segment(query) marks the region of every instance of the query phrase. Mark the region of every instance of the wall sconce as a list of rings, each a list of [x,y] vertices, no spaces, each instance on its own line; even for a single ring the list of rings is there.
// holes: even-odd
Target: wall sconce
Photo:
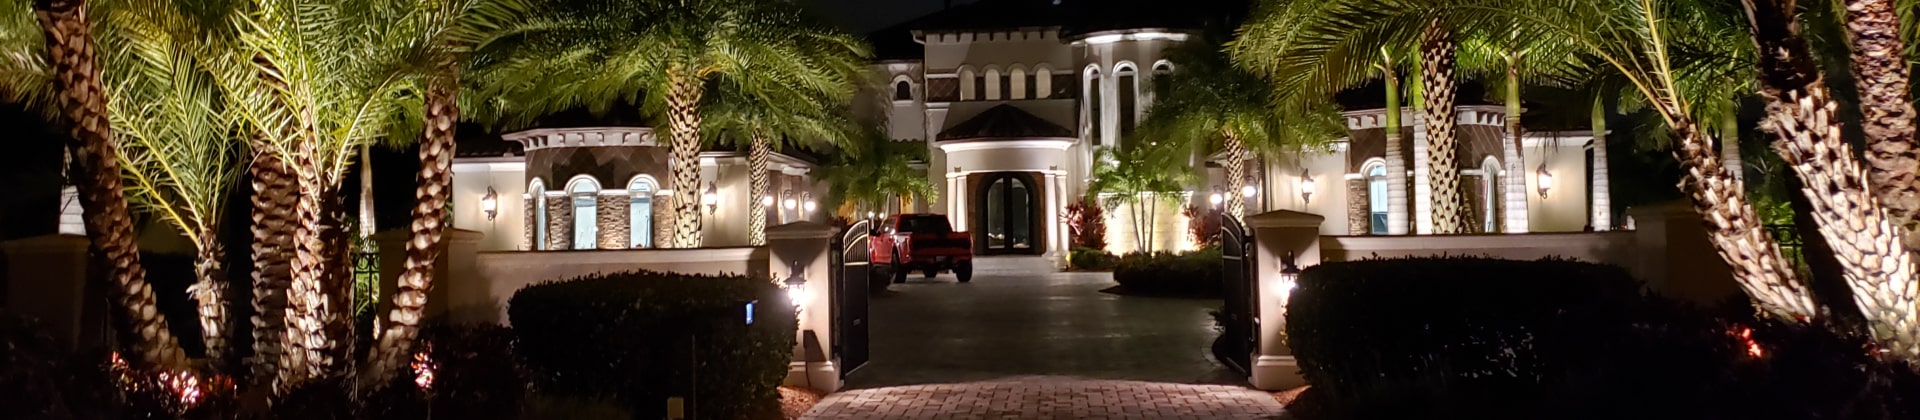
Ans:
[[[1252,198],[1258,194],[1258,188],[1254,185],[1253,180],[1249,179],[1243,185],[1240,192],[1246,198]]]
[[[1213,192],[1208,196],[1208,200],[1211,205],[1216,208],[1220,207],[1224,201],[1223,188],[1220,186],[1216,185],[1212,188]]]
[[[489,221],[493,221],[496,217],[498,212],[498,198],[495,189],[489,186],[480,201],[480,206]]]
[[[1279,283],[1275,285],[1275,289],[1274,293],[1280,297],[1282,306],[1286,304],[1291,293],[1297,286],[1299,276],[1301,271],[1295,263],[1294,253],[1289,251],[1284,258],[1280,272]]]
[[[792,261],[789,276],[781,282],[785,288],[789,299],[797,315],[801,311],[803,304],[811,299],[810,291],[808,290],[806,280],[804,276],[804,270],[800,265],[800,261]]]
[[[1310,204],[1310,198],[1316,189],[1316,184],[1314,179],[1308,170],[1303,169],[1301,175],[1300,185],[1303,201]]]
[[[817,202],[812,196],[811,192],[803,192],[801,196],[801,205],[806,216],[810,216],[817,208]]]
[[[783,198],[782,205],[787,210],[795,210],[798,206],[798,202],[795,198],[793,193],[791,190],[783,191]]]
[[[714,182],[710,181],[708,186],[702,196],[702,202],[710,215],[717,211],[717,205],[719,197],[716,184]]]
[[[1553,175],[1548,171],[1544,162],[1536,169],[1536,180],[1538,192],[1543,199],[1547,197],[1553,183]]]

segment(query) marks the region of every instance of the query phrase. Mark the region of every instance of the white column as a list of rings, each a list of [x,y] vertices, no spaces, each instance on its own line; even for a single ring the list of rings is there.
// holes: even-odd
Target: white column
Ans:
[[[1058,211],[1060,200],[1060,186],[1057,173],[1049,172],[1042,175],[1045,179],[1047,192],[1045,201],[1046,207],[1043,213],[1046,218],[1043,226],[1047,226],[1047,254],[1051,255],[1061,251],[1058,247],[1058,240],[1060,236],[1060,230],[1056,225],[1059,218]]]
[[[967,191],[967,178],[964,172],[957,171],[952,175],[954,178],[954,193],[952,196],[953,209],[950,218],[958,223],[956,230],[965,231],[969,230],[971,226],[971,221],[968,216],[969,201]]]
[[[1413,140],[1414,156],[1413,160],[1414,198],[1415,219],[1413,232],[1424,235],[1432,233],[1432,207],[1431,199],[1432,195],[1428,167],[1428,153],[1426,143],[1427,136],[1423,129],[1416,129]]]

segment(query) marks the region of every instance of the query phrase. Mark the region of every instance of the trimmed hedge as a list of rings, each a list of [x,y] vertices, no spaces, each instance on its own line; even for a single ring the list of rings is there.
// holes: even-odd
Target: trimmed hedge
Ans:
[[[1074,248],[1069,255],[1069,263],[1072,270],[1093,271],[1105,271],[1112,270],[1118,262],[1119,257],[1101,250],[1089,248]]]
[[[696,392],[693,407],[701,418],[760,418],[779,413],[777,387],[784,377],[795,341],[796,319],[783,291],[770,281],[742,276],[719,276],[639,271],[596,275],[527,286],[511,297],[508,314],[518,340],[516,350],[533,377],[533,385],[543,393],[594,399],[609,398],[628,405],[633,413],[646,417],[664,413],[667,397],[684,395],[690,379]],[[751,325],[746,324],[747,302],[754,302]]]
[[[1132,253],[1120,257],[1114,267],[1114,279],[1129,292],[1138,293],[1201,297],[1216,297],[1222,294],[1222,255],[1219,247],[1210,247],[1178,254],[1163,252],[1147,253]]]
[[[1750,318],[1750,307],[1725,316],[1641,292],[1640,285],[1621,268],[1561,260],[1515,261],[1474,258],[1415,258],[1328,263],[1304,271],[1287,312],[1287,331],[1303,375],[1313,386],[1290,411],[1304,419],[1478,418],[1483,419],[1697,419],[1706,418],[1785,419],[1824,418],[1871,419],[1915,418],[1920,379],[1906,366],[1878,361],[1862,350],[1865,338],[1799,325],[1782,325]],[[1761,357],[1749,353],[1749,346],[1758,343]]]

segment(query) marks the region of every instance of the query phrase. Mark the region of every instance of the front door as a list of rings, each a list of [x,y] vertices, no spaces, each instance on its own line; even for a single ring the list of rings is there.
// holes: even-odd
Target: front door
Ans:
[[[1024,173],[998,173],[985,176],[979,185],[974,212],[979,217],[974,240],[984,254],[1030,254],[1036,252],[1037,226],[1036,214],[1037,190],[1028,175]]]

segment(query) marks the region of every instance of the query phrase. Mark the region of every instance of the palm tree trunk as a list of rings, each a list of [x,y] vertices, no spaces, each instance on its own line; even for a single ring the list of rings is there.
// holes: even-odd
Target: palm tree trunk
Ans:
[[[1894,224],[1900,228],[1908,253],[1920,250],[1920,222],[1914,219],[1920,210],[1920,184],[1916,183],[1916,171],[1920,171],[1920,161],[1916,161],[1915,110],[1909,99],[1910,81],[1899,24],[1892,0],[1847,0],[1845,22],[1852,47],[1851,67],[1858,85],[1865,137],[1868,184]]]
[[[1408,233],[1407,194],[1407,171],[1403,148],[1402,121],[1399,79],[1390,58],[1382,68],[1386,87],[1386,109],[1384,113],[1385,133],[1385,166],[1388,194],[1388,202],[1387,233],[1393,235],[1403,235]]]
[[[1920,279],[1915,278],[1915,267],[1891,216],[1873,198],[1866,184],[1867,172],[1853,160],[1850,146],[1840,136],[1840,122],[1836,114],[1837,104],[1831,99],[1803,39],[1797,32],[1791,3],[1742,1],[1753,29],[1751,33],[1759,51],[1761,93],[1770,103],[1769,129],[1777,136],[1774,147],[1800,178],[1823,235],[1845,269],[1845,276],[1878,344],[1903,360],[1920,358],[1920,304]]]
[[[285,319],[287,341],[279,378],[285,390],[305,380],[329,377],[344,360],[338,327],[344,309],[336,292],[338,247],[333,241],[343,232],[331,232],[341,227],[338,222],[330,220],[336,211],[337,187],[315,171],[300,171],[295,175],[301,193],[296,202],[293,242],[294,256],[290,266],[291,282],[288,294],[288,307]],[[317,168],[311,157],[316,153],[314,144],[307,142],[301,146],[296,165],[308,168]]]
[[[1522,155],[1523,143],[1521,121],[1522,108],[1520,98],[1520,93],[1518,53],[1510,52],[1507,58],[1505,104],[1505,119],[1507,139],[1504,149],[1505,173],[1500,178],[1505,204],[1502,230],[1506,233],[1528,233],[1530,228],[1524,161]],[[1495,174],[1485,174],[1482,176],[1491,177]]]
[[[213,367],[215,371],[225,371],[228,354],[227,336],[229,331],[226,296],[228,288],[224,263],[225,254],[217,230],[210,226],[203,226],[196,238],[196,263],[195,267],[197,282],[189,288],[189,293],[196,301],[208,365]]]
[[[425,104],[425,132],[419,152],[421,167],[416,179],[416,204],[413,208],[409,239],[405,247],[406,257],[405,267],[397,281],[398,288],[392,298],[393,306],[367,369],[363,373],[363,386],[382,387],[407,363],[424,314],[447,222],[446,207],[452,188],[451,161],[455,153],[455,133],[459,110],[457,106],[457,67],[448,65],[443,68],[447,75],[430,79]]]
[[[1235,221],[1244,222],[1245,212],[1245,197],[1240,193],[1246,184],[1245,162],[1248,152],[1243,142],[1232,129],[1223,130],[1224,144],[1227,154],[1226,158],[1227,186],[1224,196],[1227,212]]]
[[[1693,121],[1669,106],[1669,113],[1676,116],[1672,128],[1679,143],[1674,152],[1685,173],[1680,184],[1681,191],[1687,193],[1696,211],[1706,219],[1709,238],[1722,258],[1728,263],[1737,282],[1762,311],[1780,320],[1807,322],[1817,318],[1820,313],[1813,301],[1806,284],[1799,278],[1774,239],[1766,230],[1744,192],[1743,182],[1732,177],[1713,151],[1709,140],[1702,137]]]
[[[250,171],[253,190],[251,220],[253,268],[252,279],[254,313],[251,318],[254,355],[249,360],[255,384],[272,384],[276,378],[283,349],[287,292],[290,283],[289,270],[292,229],[291,211],[297,196],[297,188],[276,154],[269,149],[270,145],[256,141],[253,147],[255,151]]]
[[[697,248],[703,243],[699,210],[700,200],[698,187],[700,166],[698,160],[701,143],[699,132],[701,121],[698,104],[704,92],[700,80],[678,69],[669,72],[669,90],[667,98],[668,120],[671,138],[671,167],[675,217],[674,248]]]
[[[363,238],[367,238],[370,245],[372,243],[371,238],[377,231],[372,184],[373,180],[370,152],[370,145],[362,145],[359,149],[361,170],[357,218],[358,218],[358,235]]]
[[[765,133],[757,131],[750,134],[751,140],[748,156],[749,174],[749,198],[747,203],[748,211],[749,246],[761,246],[766,244],[767,213],[762,202],[766,196],[769,184],[767,169],[770,150],[770,141]]]
[[[1591,113],[1591,127],[1593,150],[1592,167],[1593,179],[1590,191],[1591,195],[1591,211],[1589,224],[1597,231],[1610,231],[1613,226],[1610,198],[1610,186],[1608,164],[1606,114],[1604,96],[1596,94]]]
[[[1422,34],[1422,78],[1426,107],[1428,174],[1432,192],[1433,232],[1437,234],[1453,234],[1464,233],[1461,206],[1461,194],[1457,166],[1454,100],[1456,89],[1453,79],[1455,55],[1455,45],[1447,29],[1437,19],[1428,23]]]
[[[128,358],[141,367],[178,370],[187,368],[186,357],[157,307],[155,297],[145,278],[131,220],[121,185],[122,174],[106,112],[106,99],[95,54],[84,0],[38,0],[33,4],[47,40],[58,107],[71,129],[66,140],[79,179],[74,181],[83,210],[85,227],[91,236],[89,251],[95,266],[103,268],[112,285],[109,291],[117,307],[115,318],[122,351],[135,356]]]

